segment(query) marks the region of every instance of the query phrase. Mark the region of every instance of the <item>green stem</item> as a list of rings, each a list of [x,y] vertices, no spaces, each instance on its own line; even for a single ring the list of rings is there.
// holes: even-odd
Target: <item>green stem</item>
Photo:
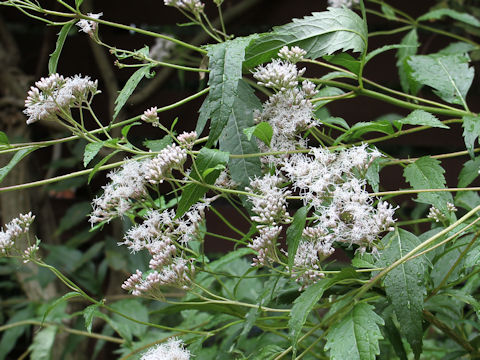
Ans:
[[[451,188],[429,189],[410,189],[406,190],[388,191],[373,193],[368,194],[373,197],[374,196],[379,197],[387,195],[393,195],[398,196],[396,195],[411,194],[421,193],[440,192],[452,192],[475,191],[480,191],[480,187],[469,187],[465,188]]]

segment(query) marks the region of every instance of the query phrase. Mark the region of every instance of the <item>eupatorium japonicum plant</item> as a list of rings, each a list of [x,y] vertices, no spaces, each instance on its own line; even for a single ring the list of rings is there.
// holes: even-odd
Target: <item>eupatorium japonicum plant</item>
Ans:
[[[122,359],[378,359],[478,359],[480,264],[479,222],[480,198],[474,185],[480,170],[476,144],[480,131],[480,117],[468,94],[474,79],[474,63],[478,57],[480,20],[471,14],[440,6],[416,18],[382,0],[328,1],[318,11],[265,33],[239,37],[229,33],[222,13],[222,1],[164,1],[210,37],[204,46],[193,45],[176,37],[114,22],[111,14],[83,12],[82,1],[68,2],[57,0],[62,10],[50,10],[31,0],[8,0],[0,5],[15,7],[27,15],[62,28],[49,64],[49,75],[37,81],[25,97],[25,124],[54,122],[68,130],[72,136],[35,143],[9,143],[2,132],[1,153],[17,153],[0,172],[1,180],[24,156],[35,149],[69,141],[84,140],[83,171],[68,175],[94,174],[108,170],[104,184],[91,201],[90,232],[107,232],[115,222],[123,224],[123,235],[104,241],[127,250],[130,261],[121,287],[127,299],[112,303],[84,289],[85,283],[49,263],[47,254],[55,249],[33,238],[31,212],[9,220],[0,234],[0,254],[48,269],[71,291],[44,308],[44,319],[71,298],[82,298],[82,309],[75,312],[63,308],[63,318],[83,318],[85,331],[67,327],[60,316],[42,323],[29,322],[45,328],[34,335],[31,350],[34,354],[44,336],[53,340],[61,329],[82,336],[118,344]],[[67,77],[56,72],[62,49],[73,24],[99,46],[107,47],[116,66],[137,68],[116,98],[112,119],[99,117],[95,109],[102,82],[80,75]],[[123,121],[116,119],[140,83],[156,76],[154,69],[162,68],[200,73],[200,91],[174,104],[158,103]],[[437,154],[387,146],[392,138],[408,145],[408,134],[450,130],[452,137],[459,123],[463,129],[462,150]],[[373,120],[357,109],[355,118],[333,116],[328,107],[331,102],[348,105],[354,97],[392,105],[395,112]],[[135,50],[116,47],[101,39],[106,26],[154,37],[154,46]],[[384,52],[395,52],[399,86],[374,82],[368,76],[370,67]],[[198,121],[184,132],[166,120],[162,113],[203,97],[203,105],[190,114]],[[456,184],[447,183],[441,159],[458,158],[464,163]],[[397,167],[404,173],[404,189],[391,189],[379,172]],[[162,134],[158,139],[134,142],[128,133],[134,124]],[[0,188],[4,192],[63,181],[65,176]],[[234,249],[219,256],[205,250],[212,242],[234,242]],[[422,44],[430,33],[444,38],[444,45],[435,52]],[[369,21],[377,16],[388,21],[388,29],[369,29]],[[384,46],[371,47],[369,40],[387,34]],[[218,22],[209,19],[214,6],[219,10]],[[8,339],[16,325],[6,325],[4,339]],[[401,34],[399,44],[388,35]],[[108,163],[118,153],[122,161]],[[219,222],[231,232],[219,230]]]

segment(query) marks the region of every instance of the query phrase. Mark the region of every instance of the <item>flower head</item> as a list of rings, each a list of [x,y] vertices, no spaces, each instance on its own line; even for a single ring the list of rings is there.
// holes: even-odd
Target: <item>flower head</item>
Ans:
[[[204,5],[200,0],[164,0],[164,4],[167,6],[170,6],[189,11],[195,14],[197,14],[202,11],[203,11]]]
[[[81,29],[78,31],[84,32],[90,35],[91,36],[93,36],[97,27],[97,22],[93,21],[94,20],[81,19],[75,24]],[[104,14],[101,12],[96,14],[90,13],[88,13],[87,16],[94,19],[98,19]]]
[[[190,351],[184,348],[184,344],[181,340],[174,338],[170,338],[167,342],[156,346],[151,348],[145,353],[142,355],[141,360],[190,360]]]
[[[350,8],[355,4],[359,4],[359,0],[328,0],[329,6],[337,8],[345,7]]]
[[[30,226],[36,217],[30,213],[25,214],[21,214],[16,218],[12,219],[9,223],[5,225],[5,229],[0,229],[0,254],[8,254],[11,249],[14,248],[16,240],[20,238],[24,234],[28,233]]]

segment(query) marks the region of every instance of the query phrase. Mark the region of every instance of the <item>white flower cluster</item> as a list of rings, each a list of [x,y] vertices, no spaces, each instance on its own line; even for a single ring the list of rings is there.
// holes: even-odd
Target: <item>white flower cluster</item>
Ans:
[[[81,19],[75,24],[80,28],[79,32],[84,32],[91,36],[93,36],[97,27],[97,22],[93,21],[94,20]],[[87,16],[94,19],[98,19],[104,14],[101,12],[96,14],[91,13],[87,13]]]
[[[18,218],[12,219],[9,223],[5,225],[5,229],[2,228],[0,231],[0,255],[3,254],[3,255],[8,254],[11,249],[14,248],[16,240],[29,231],[30,226],[36,217],[30,213],[24,214],[20,214]]]
[[[193,147],[194,143],[197,139],[198,136],[195,130],[190,132],[184,132],[177,137],[178,141],[181,145],[183,147],[190,149]]]
[[[105,221],[109,222],[113,218],[126,214],[134,205],[134,201],[142,198],[146,195],[147,191],[145,187],[146,179],[145,167],[148,161],[140,161],[132,160],[125,163],[120,170],[116,170],[109,173],[107,177],[111,179],[111,182],[103,187],[104,192],[100,197],[96,197],[92,202],[93,211],[90,216],[89,220],[91,224],[99,223]]]
[[[337,8],[345,7],[350,8],[355,4],[359,4],[359,0],[328,0],[329,6]]]
[[[334,252],[334,244],[342,243],[348,246],[356,245],[359,252],[371,251],[376,252],[375,244],[381,233],[393,230],[393,216],[395,209],[385,202],[379,201],[377,207],[373,206],[374,200],[368,193],[366,189],[366,182],[362,178],[373,160],[382,155],[376,150],[368,150],[365,144],[333,153],[326,149],[318,148],[312,149],[311,154],[294,154],[286,160],[282,169],[290,180],[294,189],[298,190],[305,204],[313,209],[313,223],[303,231],[302,240],[296,252],[293,271],[298,281],[304,285],[315,282],[323,275],[320,270],[320,262]]]
[[[152,60],[162,61],[170,56],[171,52],[175,46],[175,45],[176,44],[171,41],[161,38],[157,37],[154,44],[150,49],[149,54],[149,56]]]
[[[169,6],[175,7],[182,10],[186,10],[191,12],[195,14],[197,14],[202,11],[203,11],[204,5],[200,0],[164,0],[164,5]]]
[[[259,232],[259,236],[254,239],[248,246],[257,252],[257,257],[253,259],[252,266],[263,266],[272,261],[276,260],[276,243],[282,229],[279,225],[289,221],[289,214],[287,211],[287,204],[286,197],[292,193],[285,188],[280,188],[283,179],[276,175],[266,175],[252,180],[246,190],[258,195],[259,196],[248,196],[248,200],[252,203],[252,212],[256,214],[250,218],[254,221],[258,223],[257,228]]]
[[[435,221],[436,222],[441,222],[446,220],[447,218],[445,214],[434,206],[431,206],[429,210],[429,215],[428,213],[427,218],[429,218]],[[452,212],[456,212],[457,208],[452,203],[448,202],[447,203],[447,211]]]
[[[65,78],[58,74],[53,74],[46,78],[42,78],[32,86],[25,101],[25,108],[24,112],[28,117],[27,124],[33,123],[39,120],[55,120],[59,117],[64,118],[70,114],[70,108],[75,107],[81,107],[83,102],[90,102],[92,97],[100,91],[97,90],[98,82],[90,80],[88,76],[84,77],[77,75]]]
[[[172,144],[161,150],[157,156],[146,163],[145,168],[145,179],[152,184],[162,183],[166,177],[170,175],[173,169],[182,170],[187,157],[187,153],[185,149],[175,144]]]
[[[273,133],[269,149],[263,142],[258,142],[259,147],[262,152],[275,151],[288,151],[307,147],[307,141],[298,134],[316,124],[313,119],[313,106],[309,99],[317,93],[314,83],[304,80],[299,88],[299,77],[304,73],[305,69],[299,70],[295,64],[303,56],[304,50],[297,47],[290,49],[283,47],[277,55],[285,60],[275,59],[265,66],[258,67],[253,74],[259,84],[274,88],[277,92],[269,98],[263,106],[263,110],[254,114],[256,122],[268,122],[273,129]],[[279,164],[284,157],[264,156],[261,161],[270,164]]]
[[[149,350],[142,355],[141,360],[190,360],[190,351],[184,348],[184,344],[181,340],[174,338],[170,338],[166,343],[158,345],[149,349]]]
[[[148,212],[143,223],[129,229],[120,245],[126,245],[133,253],[147,248],[152,257],[149,264],[150,271],[146,276],[139,270],[123,283],[122,288],[129,291],[134,295],[162,296],[159,287],[167,285],[187,289],[192,280],[195,270],[190,260],[184,258],[178,248],[179,244],[183,246],[199,236],[199,227],[205,217],[205,209],[209,202],[197,204],[180,218],[176,218],[174,210],[167,210],[160,212],[153,210]]]
[[[159,126],[159,118],[157,114],[158,109],[157,109],[156,105],[155,107],[151,107],[150,109],[144,111],[144,112],[141,117],[141,120],[146,121],[144,122],[150,123],[154,126]]]

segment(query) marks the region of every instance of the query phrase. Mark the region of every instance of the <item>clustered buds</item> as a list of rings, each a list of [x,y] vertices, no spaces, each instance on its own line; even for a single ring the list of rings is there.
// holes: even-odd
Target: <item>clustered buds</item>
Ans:
[[[184,132],[178,136],[178,140],[181,146],[191,150],[198,136],[195,130],[191,132]]]
[[[189,350],[185,349],[182,341],[178,339],[174,338],[170,338],[166,343],[163,343],[151,348],[146,352],[142,355],[141,360],[189,360],[191,355]]]
[[[154,126],[159,126],[159,118],[157,114],[158,109],[156,108],[158,107],[153,107],[149,109],[144,111],[143,115],[141,116],[141,120],[146,121],[144,122],[150,123]]]
[[[355,4],[359,4],[359,0],[328,0],[329,5],[332,7],[338,8],[345,7],[350,8]]]
[[[39,120],[55,120],[69,116],[70,112],[70,108],[80,108],[84,102],[89,103],[94,95],[100,92],[97,89],[98,81],[93,81],[87,76],[76,75],[72,77],[64,77],[58,74],[53,74],[48,77],[42,78],[32,86],[25,101],[25,108],[24,112],[28,117],[27,124],[33,123]]]
[[[203,11],[204,5],[200,0],[164,0],[164,5],[169,6],[175,7],[179,9],[188,11],[192,13],[197,14]]]
[[[278,53],[278,57],[284,60],[293,64],[303,60],[304,56],[308,53],[304,50],[297,46],[295,46],[289,49],[286,45],[280,49]]]
[[[36,217],[30,212],[26,214],[21,214],[16,218],[12,219],[9,223],[5,225],[5,229],[2,228],[0,231],[0,255],[8,255],[15,246],[15,242],[22,236],[28,233],[30,226]]]
[[[97,22],[93,21],[94,20],[81,19],[75,24],[80,28],[79,30],[80,32],[84,32],[91,36],[93,36],[96,30],[97,26]],[[102,13],[103,12],[95,14],[91,13],[87,13],[87,16],[94,19],[98,19],[104,14]]]
[[[146,180],[152,184],[162,183],[166,177],[168,177],[173,169],[181,170],[187,158],[187,153],[185,149],[175,144],[172,144],[161,150],[158,155],[146,164],[145,175]]]
[[[445,214],[434,206],[431,206],[429,210],[429,215],[428,213],[427,218],[429,218],[435,221],[436,222],[441,222],[446,220],[447,218],[446,214]],[[457,208],[452,203],[448,202],[446,204],[446,210],[449,212],[456,212]]]

